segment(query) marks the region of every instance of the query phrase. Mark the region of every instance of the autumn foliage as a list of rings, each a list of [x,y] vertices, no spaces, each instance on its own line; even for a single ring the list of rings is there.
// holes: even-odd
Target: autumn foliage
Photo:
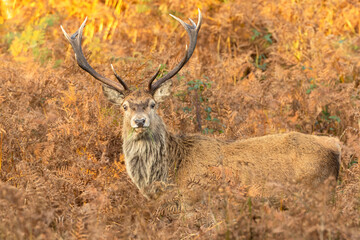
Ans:
[[[315,1],[311,0],[250,0],[246,1],[216,0],[171,1],[159,0],[106,0],[96,1],[64,0],[58,1],[0,0],[0,35],[0,239],[360,239],[360,169],[358,163],[360,152],[360,74],[360,5],[358,1],[348,0]],[[60,25],[73,34],[87,15],[88,22],[84,32],[83,50],[92,66],[103,75],[112,78],[110,63],[132,88],[142,87],[160,64],[163,73],[173,68],[182,57],[188,40],[183,28],[167,14],[173,14],[185,20],[188,16],[196,21],[199,7],[204,18],[193,57],[173,80],[172,96],[160,105],[160,112],[169,129],[176,133],[197,133],[223,139],[242,139],[274,133],[293,131],[338,137],[342,144],[342,158],[340,176],[334,193],[332,187],[310,192],[291,186],[276,186],[288,192],[273,199],[249,196],[246,185],[231,189],[219,176],[219,186],[196,186],[196,182],[188,183],[203,193],[192,207],[190,214],[177,207],[178,201],[176,193],[172,192],[155,202],[146,200],[138,191],[126,174],[122,149],[121,129],[122,115],[117,107],[106,101],[102,94],[101,85],[76,65],[71,47],[61,32]]]

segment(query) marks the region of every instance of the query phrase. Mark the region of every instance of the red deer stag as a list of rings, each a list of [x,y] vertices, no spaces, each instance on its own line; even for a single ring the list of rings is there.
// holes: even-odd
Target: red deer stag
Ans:
[[[334,138],[309,135],[294,132],[266,136],[229,142],[198,135],[182,136],[175,135],[168,131],[162,119],[157,113],[157,106],[163,97],[168,96],[169,80],[178,73],[183,66],[188,62],[194,51],[203,17],[199,9],[198,23],[196,24],[190,19],[191,25],[172,15],[186,30],[190,38],[190,42],[180,63],[164,76],[155,81],[159,71],[154,74],[149,81],[146,89],[139,89],[132,91],[111,66],[118,83],[98,74],[89,64],[83,54],[81,44],[83,30],[85,26],[86,18],[78,30],[70,37],[61,26],[65,36],[73,48],[78,65],[96,79],[103,83],[103,91],[106,97],[114,103],[120,105],[124,114],[122,132],[125,161],[128,175],[145,196],[150,195],[149,189],[157,183],[173,183],[181,189],[186,188],[189,181],[196,179],[200,180],[214,169],[220,167],[230,174],[232,181],[246,185],[264,189],[267,182],[285,183],[294,181],[309,185],[317,185],[332,176],[337,178],[340,164],[340,149],[338,141]]]

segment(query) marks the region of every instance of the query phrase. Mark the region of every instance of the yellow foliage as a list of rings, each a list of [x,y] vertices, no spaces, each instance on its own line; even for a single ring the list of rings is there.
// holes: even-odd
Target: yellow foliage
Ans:
[[[66,109],[67,109],[75,104],[77,100],[76,87],[72,84],[69,83],[68,88],[68,90],[64,91],[62,91],[63,95],[64,95],[61,99],[63,103],[63,108]]]

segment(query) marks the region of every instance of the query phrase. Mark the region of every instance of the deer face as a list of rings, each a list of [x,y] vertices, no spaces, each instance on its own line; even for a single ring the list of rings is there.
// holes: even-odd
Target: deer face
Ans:
[[[150,123],[151,116],[155,114],[155,108],[156,104],[154,100],[152,98],[148,97],[149,98],[144,97],[143,99],[139,100],[140,99],[129,98],[122,103],[122,108],[124,111],[124,115],[127,121],[125,122],[130,122],[130,126],[137,131],[142,131],[142,130],[150,127],[151,121]]]
[[[162,122],[157,114],[157,107],[159,103],[163,101],[165,97],[170,95],[171,80],[161,85],[152,95],[149,91],[140,89],[129,93],[125,96],[114,90],[104,85],[103,86],[103,92],[106,98],[111,102],[121,107],[124,116],[123,123],[123,128],[128,132],[133,132],[138,134],[143,133],[147,131],[153,131],[157,129],[158,124],[162,124]]]
[[[140,91],[137,91],[132,94],[126,97],[123,102],[121,106],[124,114],[124,126],[133,129],[136,133],[140,133],[145,131],[150,128],[154,125],[154,120],[156,113],[156,103],[151,95]]]

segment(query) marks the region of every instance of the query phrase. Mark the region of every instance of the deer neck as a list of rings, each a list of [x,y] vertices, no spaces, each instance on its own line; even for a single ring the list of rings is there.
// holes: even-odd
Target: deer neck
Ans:
[[[140,190],[143,190],[156,181],[167,182],[170,168],[176,163],[178,162],[178,156],[172,156],[174,151],[177,147],[177,138],[167,131],[164,122],[159,118],[158,124],[142,134],[133,134],[132,128],[123,128],[123,150],[125,157],[125,162],[128,174],[132,180]]]

